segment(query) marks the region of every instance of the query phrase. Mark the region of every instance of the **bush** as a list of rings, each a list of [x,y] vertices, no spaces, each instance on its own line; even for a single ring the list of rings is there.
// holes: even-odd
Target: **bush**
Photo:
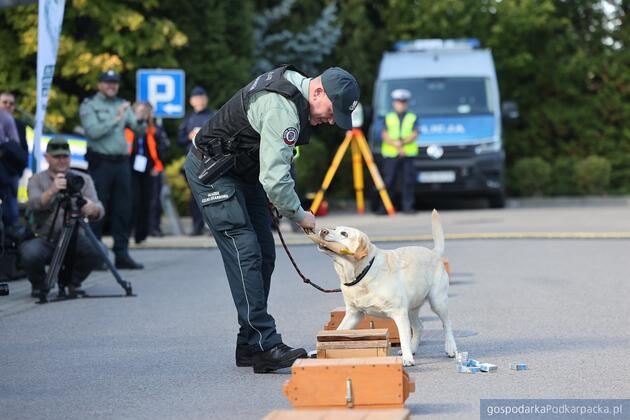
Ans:
[[[630,194],[630,153],[623,153],[618,153],[611,158],[611,175],[609,192],[616,194]]]
[[[574,157],[559,157],[552,165],[552,174],[548,191],[549,194],[557,196],[573,196],[579,194],[579,190],[576,177],[575,170],[578,159]]]
[[[180,216],[189,216],[189,201],[191,196],[189,187],[181,171],[186,158],[187,157],[183,156],[174,160],[166,166],[164,173],[165,175],[165,182],[171,187],[171,196]]]
[[[552,170],[550,165],[542,159],[538,157],[522,159],[516,162],[511,172],[511,187],[517,195],[528,196],[536,195],[539,196],[543,194],[548,186],[551,176]]]
[[[600,195],[604,194],[610,183],[611,171],[611,164],[607,159],[599,156],[592,155],[578,163],[576,167],[576,173],[577,183],[581,192],[585,194],[591,195],[595,194]]]

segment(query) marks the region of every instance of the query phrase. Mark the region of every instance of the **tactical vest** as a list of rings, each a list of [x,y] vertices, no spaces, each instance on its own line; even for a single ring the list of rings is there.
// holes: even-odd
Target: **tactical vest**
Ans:
[[[417,118],[415,114],[408,112],[405,114],[401,122],[397,112],[391,112],[386,115],[385,123],[388,135],[394,140],[399,140],[408,136],[413,132],[413,128]],[[398,157],[398,150],[384,141],[382,143],[381,152],[383,157]],[[419,152],[417,142],[415,141],[403,146],[403,151],[405,156],[410,157],[417,156]]]
[[[250,181],[257,180],[260,168],[259,161],[260,134],[251,127],[247,117],[247,109],[252,96],[258,92],[265,91],[278,93],[294,103],[298,111],[300,130],[296,145],[308,144],[310,136],[310,127],[309,120],[310,114],[308,102],[297,87],[283,77],[284,71],[289,70],[296,71],[306,77],[302,72],[290,65],[284,65],[259,76],[239,91],[212,116],[202,128],[195,138],[195,145],[205,154],[212,155],[207,146],[215,139],[220,139],[225,153],[233,153],[236,157],[235,167],[229,172],[238,177]]]

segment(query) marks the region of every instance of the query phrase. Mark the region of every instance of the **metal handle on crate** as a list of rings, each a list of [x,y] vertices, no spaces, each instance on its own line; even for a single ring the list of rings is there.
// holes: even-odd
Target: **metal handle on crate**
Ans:
[[[352,386],[352,382],[350,377],[346,381],[346,404],[347,408],[353,408],[353,403]]]

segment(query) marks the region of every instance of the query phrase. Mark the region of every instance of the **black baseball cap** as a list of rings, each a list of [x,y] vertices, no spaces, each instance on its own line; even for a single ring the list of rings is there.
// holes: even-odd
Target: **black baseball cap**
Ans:
[[[47,145],[46,149],[46,153],[51,156],[61,156],[59,155],[68,156],[71,154],[69,145],[66,139],[62,137],[55,137],[50,139]]]
[[[207,92],[206,91],[203,87],[199,86],[195,86],[192,90],[190,96],[200,96],[204,95],[207,96]]]
[[[323,88],[333,105],[333,113],[336,124],[341,128],[347,130],[352,129],[352,122],[351,115],[358,104],[360,94],[360,90],[356,79],[351,74],[339,67],[331,67],[321,75]]]
[[[98,80],[102,82],[103,81],[115,82],[119,83],[120,81],[120,76],[115,70],[111,69],[108,70],[103,72],[99,75],[99,79]]]

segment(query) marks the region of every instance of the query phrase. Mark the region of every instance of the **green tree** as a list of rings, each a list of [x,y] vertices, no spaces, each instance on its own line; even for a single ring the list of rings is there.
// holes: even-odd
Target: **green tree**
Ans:
[[[258,74],[272,69],[282,63],[292,63],[308,74],[314,75],[319,72],[321,61],[329,54],[339,38],[341,33],[339,26],[335,24],[337,7],[335,2],[329,3],[314,20],[309,16],[304,19],[305,24],[295,31],[287,28],[285,21],[290,16],[295,0],[284,0],[276,6],[265,10],[255,17],[255,27],[254,34],[256,62],[253,73]]]
[[[594,153],[611,158],[613,165],[613,187],[619,191],[623,183],[630,184],[626,176],[616,176],[615,169],[622,170],[628,151],[630,147],[630,131],[626,123],[630,117],[630,103],[628,96],[630,71],[629,36],[627,18],[630,1],[612,0],[607,2],[613,12],[606,13],[601,0],[580,0],[569,2],[561,0],[523,0],[519,1],[475,0],[446,0],[438,2],[419,2],[412,0],[390,0],[377,4],[377,19],[361,19],[367,25],[381,20],[382,34],[372,35],[376,42],[384,42],[386,48],[398,40],[421,38],[455,38],[474,37],[480,39],[482,46],[492,48],[503,100],[515,100],[520,106],[523,124],[514,128],[506,127],[504,135],[509,167],[519,158],[539,155],[550,162],[561,156],[581,158]],[[346,22],[352,22],[353,15],[343,13],[346,6],[360,16],[367,7],[364,2],[348,0],[340,4],[340,20],[344,29],[341,43],[345,48]],[[360,54],[371,54],[370,58],[361,61],[380,60],[383,48],[371,49],[367,47]],[[347,50],[339,49],[334,57],[343,57]],[[362,97],[364,103],[371,99],[371,91]],[[373,45],[367,40],[361,44]]]
[[[177,28],[173,22],[157,13],[160,2],[156,0],[147,0],[143,2],[114,2],[103,0],[72,0],[67,1],[52,89],[50,93],[46,124],[52,128],[70,130],[78,123],[78,109],[81,99],[93,93],[96,86],[98,73],[109,67],[122,72],[121,95],[130,99],[134,97],[135,79],[135,70],[141,67],[176,67],[175,51],[187,43],[187,36]],[[20,96],[20,107],[32,113],[35,109],[35,90],[37,38],[37,5],[29,5],[0,10],[0,24],[4,29],[0,33],[0,85],[17,92]]]
[[[252,1],[245,0],[204,0],[193,2],[186,2],[169,0],[160,2],[161,13],[169,16],[180,30],[187,35],[188,42],[176,51],[174,55],[178,66],[186,70],[187,86],[191,88],[196,85],[201,85],[208,91],[210,105],[217,109],[231,97],[234,93],[251,79],[253,44],[252,22],[254,14]]]

